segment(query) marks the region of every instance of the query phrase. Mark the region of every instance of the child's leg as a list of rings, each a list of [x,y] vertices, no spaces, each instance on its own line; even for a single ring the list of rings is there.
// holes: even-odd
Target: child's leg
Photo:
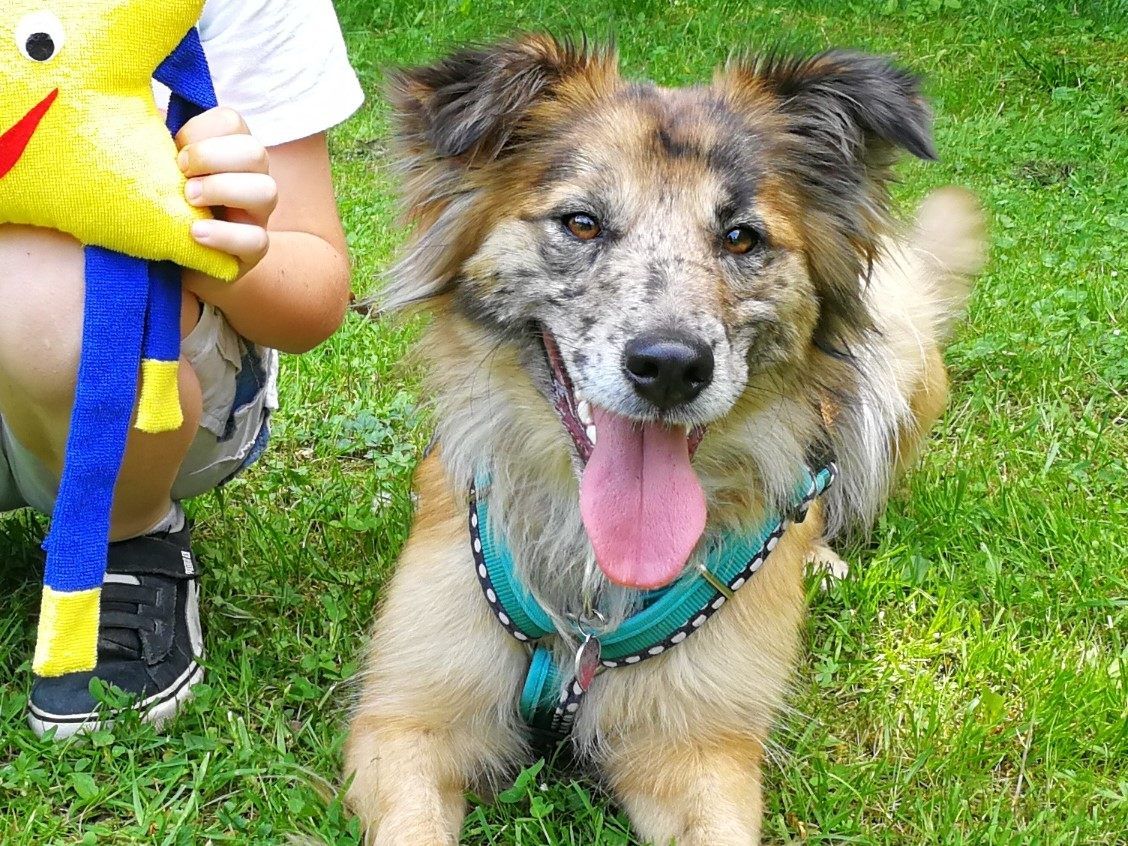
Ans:
[[[47,231],[8,227],[0,228],[0,338],[0,413],[14,438],[56,475],[61,471],[72,405],[82,329],[84,267],[81,247],[67,236]],[[115,497],[112,534],[114,540],[140,535],[159,522],[171,509],[170,490],[199,425],[201,404],[200,385],[191,366],[180,367],[180,389],[185,422],[179,431],[152,435],[132,430]],[[198,307],[191,297],[186,305],[182,331],[187,335],[198,317]]]
[[[88,690],[92,675],[135,696],[148,717],[158,722],[173,714],[202,676],[196,564],[191,556],[189,533],[180,514],[173,510],[170,491],[197,432],[201,414],[201,386],[194,367],[181,361],[180,386],[185,423],[179,431],[157,435],[132,431],[115,495],[112,535],[116,542],[109,548],[107,577],[101,593],[101,619],[97,666],[94,671],[35,680],[29,703],[29,721],[38,734],[54,728],[61,739],[105,719]],[[82,248],[69,237],[46,231],[0,226],[0,411],[3,439],[0,450],[23,501],[49,513],[63,464],[81,344],[84,295],[84,262]],[[199,307],[193,301],[185,311],[182,330],[188,332],[199,317]]]

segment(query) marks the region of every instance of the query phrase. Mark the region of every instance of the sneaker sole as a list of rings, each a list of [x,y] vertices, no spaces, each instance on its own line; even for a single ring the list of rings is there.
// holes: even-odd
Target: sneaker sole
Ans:
[[[172,686],[136,704],[132,710],[144,711],[142,720],[160,729],[164,723],[176,715],[182,705],[192,697],[192,688],[203,680],[204,668],[193,661],[190,666]],[[56,715],[42,710],[29,703],[28,722],[33,732],[40,738],[51,729],[56,729],[54,740],[62,740],[81,734],[111,727],[118,712],[105,719],[96,711],[79,715]]]

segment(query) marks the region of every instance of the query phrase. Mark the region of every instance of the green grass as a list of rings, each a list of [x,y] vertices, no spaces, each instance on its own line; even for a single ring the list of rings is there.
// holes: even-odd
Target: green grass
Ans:
[[[928,76],[937,109],[938,165],[907,164],[897,195],[908,205],[934,185],[957,181],[983,195],[993,220],[994,256],[949,356],[955,384],[952,407],[921,465],[900,490],[868,543],[847,550],[855,575],[823,595],[816,591],[791,714],[778,731],[766,791],[765,837],[774,842],[882,844],[1128,844],[1128,838],[1128,302],[1128,3],[893,0],[886,2],[612,2],[337,0],[355,62],[372,91],[384,64],[425,60],[453,43],[541,27],[617,37],[628,72],[671,84],[703,79],[730,49],[777,42],[816,49],[833,43],[895,53]],[[23,514],[0,523],[0,844],[280,844],[288,833],[315,834],[331,844],[358,844],[357,830],[335,798],[344,721],[365,628],[404,536],[410,511],[409,474],[428,435],[411,374],[398,363],[417,329],[352,320],[334,340],[316,353],[284,362],[283,412],[272,452],[245,478],[192,504],[204,571],[209,684],[164,737],[134,722],[59,747],[37,741],[24,726],[39,577],[41,519]],[[569,774],[530,772],[502,804],[472,808],[464,842],[506,844],[632,844],[622,814]],[[336,172],[361,292],[371,290],[399,240],[385,153],[386,112],[376,98],[333,138]]]

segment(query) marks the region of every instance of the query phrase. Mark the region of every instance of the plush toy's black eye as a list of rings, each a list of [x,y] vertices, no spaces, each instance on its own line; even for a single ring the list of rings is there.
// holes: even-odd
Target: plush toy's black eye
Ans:
[[[28,56],[35,61],[40,62],[44,62],[52,58],[55,53],[55,45],[51,36],[47,33],[39,32],[31,35],[26,42],[25,47]]]
[[[56,16],[49,12],[38,12],[26,16],[19,22],[16,32],[16,41],[22,55],[31,61],[42,63],[52,60],[63,47],[64,33],[62,24]]]

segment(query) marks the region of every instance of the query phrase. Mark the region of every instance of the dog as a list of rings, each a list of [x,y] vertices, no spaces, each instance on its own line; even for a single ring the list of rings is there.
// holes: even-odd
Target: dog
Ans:
[[[930,112],[916,77],[884,58],[849,52],[733,58],[707,85],[672,89],[622,79],[613,50],[531,34],[390,74],[395,146],[411,239],[389,276],[383,307],[425,310],[431,318],[420,346],[437,427],[434,446],[417,470],[415,521],[378,615],[344,754],[349,802],[378,846],[457,844],[467,789],[488,790],[537,751],[522,705],[541,654],[560,670],[545,695],[559,704],[549,726],[606,784],[644,842],[685,846],[741,846],[759,841],[764,747],[799,654],[807,559],[828,560],[827,538],[872,521],[947,403],[948,383],[941,351],[985,256],[981,212],[969,193],[945,188],[924,200],[912,224],[895,223],[887,190],[898,151],[934,159]],[[618,662],[604,661],[613,634],[687,580],[710,595],[710,605],[661,643]],[[729,541],[760,537],[755,566],[724,584],[702,564]],[[524,631],[495,583],[498,571],[550,621],[537,636]],[[487,574],[489,555],[506,566]]]

